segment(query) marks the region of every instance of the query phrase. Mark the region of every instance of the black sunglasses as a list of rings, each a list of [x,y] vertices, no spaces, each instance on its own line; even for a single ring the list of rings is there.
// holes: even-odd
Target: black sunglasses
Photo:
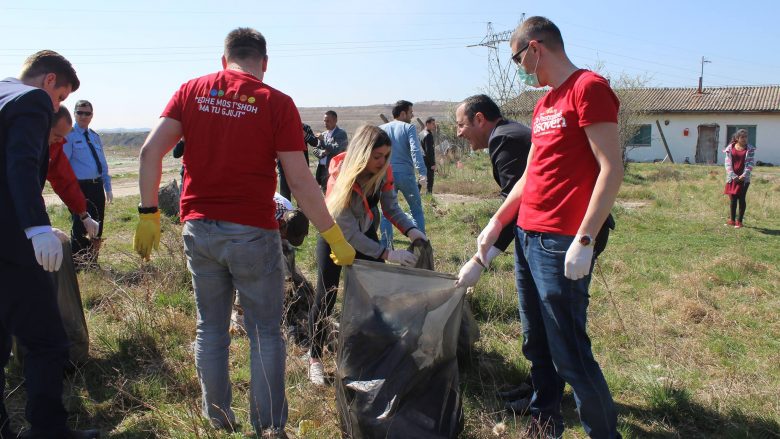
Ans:
[[[522,60],[519,56],[530,47],[530,42],[535,41],[542,44],[543,40],[530,40],[523,48],[519,50],[511,56],[512,61],[516,64],[518,65],[520,64]]]
[[[92,115],[93,114],[92,112],[84,111],[75,111],[75,114],[79,116],[85,116],[87,117]]]

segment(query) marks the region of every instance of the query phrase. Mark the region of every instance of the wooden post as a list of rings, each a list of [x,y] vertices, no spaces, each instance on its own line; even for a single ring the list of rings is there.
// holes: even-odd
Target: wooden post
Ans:
[[[382,113],[381,114],[380,112],[379,117],[384,123],[388,123],[389,121],[387,117]]]
[[[665,149],[667,153],[667,156],[672,164],[674,161],[671,153],[664,135],[662,130],[661,125],[659,120],[655,120]]]

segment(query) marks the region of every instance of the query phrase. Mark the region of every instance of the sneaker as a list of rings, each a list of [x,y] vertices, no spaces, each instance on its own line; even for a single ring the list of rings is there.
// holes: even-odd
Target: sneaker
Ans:
[[[735,221],[730,219],[729,219],[725,225],[728,226],[733,226],[735,225]]]
[[[241,336],[246,335],[246,328],[244,320],[243,310],[239,310],[237,306],[234,305],[231,316],[231,319],[229,331],[232,336]]]
[[[322,362],[315,362],[309,364],[309,380],[314,384],[320,386],[324,386],[325,384],[324,367]]]
[[[736,221],[733,228],[738,229],[743,227],[743,225],[741,221]]]

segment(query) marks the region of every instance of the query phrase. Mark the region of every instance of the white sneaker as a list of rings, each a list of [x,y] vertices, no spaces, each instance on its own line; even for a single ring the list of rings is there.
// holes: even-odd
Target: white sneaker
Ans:
[[[237,336],[241,336],[246,335],[246,329],[243,312],[239,312],[235,305],[231,315],[231,319],[229,331],[231,335]]]
[[[310,382],[316,385],[321,386],[325,386],[324,367],[322,362],[309,363],[309,378]]]

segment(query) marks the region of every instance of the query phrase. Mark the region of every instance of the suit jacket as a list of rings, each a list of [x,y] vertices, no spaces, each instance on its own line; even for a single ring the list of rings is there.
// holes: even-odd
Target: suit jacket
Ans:
[[[31,241],[26,236],[24,230],[28,227],[50,225],[42,194],[49,162],[48,137],[53,115],[53,109],[50,96],[43,90],[25,85],[13,78],[0,81],[0,240],[3,244],[3,249],[0,253],[0,260],[13,264],[26,265],[37,265]]]
[[[348,144],[348,137],[346,131],[337,126],[333,130],[324,134],[322,139],[317,146],[324,151],[326,161],[325,166],[328,167],[330,163],[331,159],[342,152],[346,151]]]
[[[525,125],[515,122],[501,119],[497,124],[489,138],[488,147],[492,165],[494,179],[500,187],[500,195],[506,198],[525,171],[527,159],[531,145],[531,130]],[[514,238],[515,221],[511,221],[502,231],[494,246],[502,251],[506,250]]]

